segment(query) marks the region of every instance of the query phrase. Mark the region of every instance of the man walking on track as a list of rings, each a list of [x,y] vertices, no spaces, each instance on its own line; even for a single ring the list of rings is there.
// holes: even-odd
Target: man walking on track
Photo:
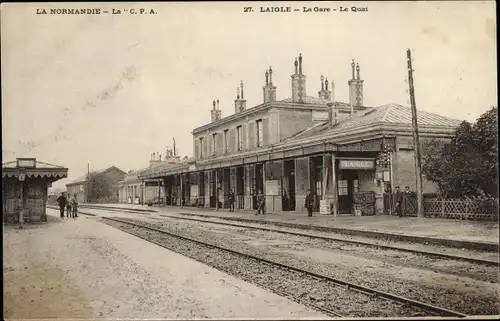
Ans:
[[[64,211],[67,204],[67,200],[65,195],[64,192],[57,198],[57,200],[60,210],[60,217],[63,218],[64,218]]]
[[[257,202],[258,206],[257,211],[255,215],[259,215],[261,212],[263,216],[265,213],[265,198],[261,191],[259,189],[259,192],[257,196]]]
[[[305,206],[308,212],[308,216],[311,217],[312,217],[312,212],[314,201],[314,199],[310,189],[308,190],[308,194],[306,197],[305,202]]]

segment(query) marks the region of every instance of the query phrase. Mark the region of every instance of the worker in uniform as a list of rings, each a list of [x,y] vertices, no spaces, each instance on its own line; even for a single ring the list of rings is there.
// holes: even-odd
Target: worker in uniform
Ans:
[[[64,218],[64,211],[66,207],[67,204],[67,200],[65,195],[64,192],[57,198],[57,200],[60,210],[60,217],[63,218]]]
[[[312,217],[312,213],[314,202],[314,198],[312,193],[310,189],[308,191],[308,195],[306,196],[305,203],[305,208],[306,208],[308,212],[308,216],[311,217]]]
[[[257,211],[255,215],[258,215],[262,213],[263,216],[265,213],[265,198],[262,192],[262,191],[259,190],[257,197],[257,202],[258,206]]]
[[[74,196],[72,200],[72,217],[74,218],[78,217],[77,213],[78,205],[77,196],[75,193]]]

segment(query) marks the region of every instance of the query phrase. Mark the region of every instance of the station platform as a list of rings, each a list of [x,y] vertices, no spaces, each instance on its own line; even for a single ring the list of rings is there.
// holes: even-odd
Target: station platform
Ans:
[[[236,278],[191,259],[148,242],[97,221],[99,219],[82,215],[77,218],[60,219],[56,210],[48,209],[48,223],[28,224],[21,230],[11,226],[4,227],[4,309],[6,319],[173,319],[193,320],[198,319],[307,319],[314,320],[330,318],[303,305],[291,301],[257,286]]]
[[[152,206],[128,204],[88,204],[92,206],[142,210],[154,213],[180,213],[218,217],[227,220],[247,222],[260,222],[264,221],[268,224],[282,226],[339,233],[343,234],[382,238],[391,240],[443,245],[452,247],[493,251],[498,252],[499,246],[499,222],[493,222],[407,217],[401,218],[387,215],[377,216],[363,216],[341,215],[336,216],[314,213],[312,218],[305,213],[284,212],[278,213],[267,213],[261,216],[255,216],[253,211],[240,211],[232,212],[202,208],[167,206]]]

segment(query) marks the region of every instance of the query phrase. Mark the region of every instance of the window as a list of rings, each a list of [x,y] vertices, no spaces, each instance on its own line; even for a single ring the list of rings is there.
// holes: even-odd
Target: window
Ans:
[[[241,151],[242,150],[242,146],[241,131],[241,125],[236,127],[237,135],[237,151]]]
[[[348,195],[348,187],[347,180],[339,180],[338,183],[338,195],[341,196]]]
[[[213,145],[212,151],[212,155],[215,155],[216,153],[216,139],[217,133],[213,133],[215,134],[212,134],[212,147]]]
[[[203,158],[203,137],[200,137],[199,140],[199,158]]]
[[[227,153],[228,151],[228,129],[227,129],[225,130],[224,131],[224,138],[223,136],[224,140],[223,142],[224,146],[223,146],[224,148],[224,153]]]
[[[258,120],[256,122],[257,131],[256,129],[257,138],[256,140],[257,144],[257,147],[259,147],[263,145],[263,132],[262,123],[262,119]]]

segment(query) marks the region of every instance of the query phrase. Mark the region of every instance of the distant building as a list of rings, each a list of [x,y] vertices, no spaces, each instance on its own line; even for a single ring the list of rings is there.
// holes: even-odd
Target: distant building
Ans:
[[[67,192],[71,197],[77,196],[78,203],[117,203],[119,194],[118,191],[118,182],[122,180],[126,174],[125,172],[115,166],[112,166],[108,168],[90,172],[90,173],[79,178],[71,183],[66,184]],[[90,183],[87,181],[90,176]]]
[[[140,176],[143,171],[148,170],[153,170],[161,165],[168,166],[181,163],[180,156],[175,155],[173,150],[167,150],[166,155],[163,159],[160,154],[152,153],[149,165],[147,168],[135,171],[131,171],[125,175],[124,179],[119,182],[119,203],[131,203],[146,204],[150,202],[168,204],[170,204],[170,200],[166,200],[165,197],[164,183],[163,179],[142,179]]]

